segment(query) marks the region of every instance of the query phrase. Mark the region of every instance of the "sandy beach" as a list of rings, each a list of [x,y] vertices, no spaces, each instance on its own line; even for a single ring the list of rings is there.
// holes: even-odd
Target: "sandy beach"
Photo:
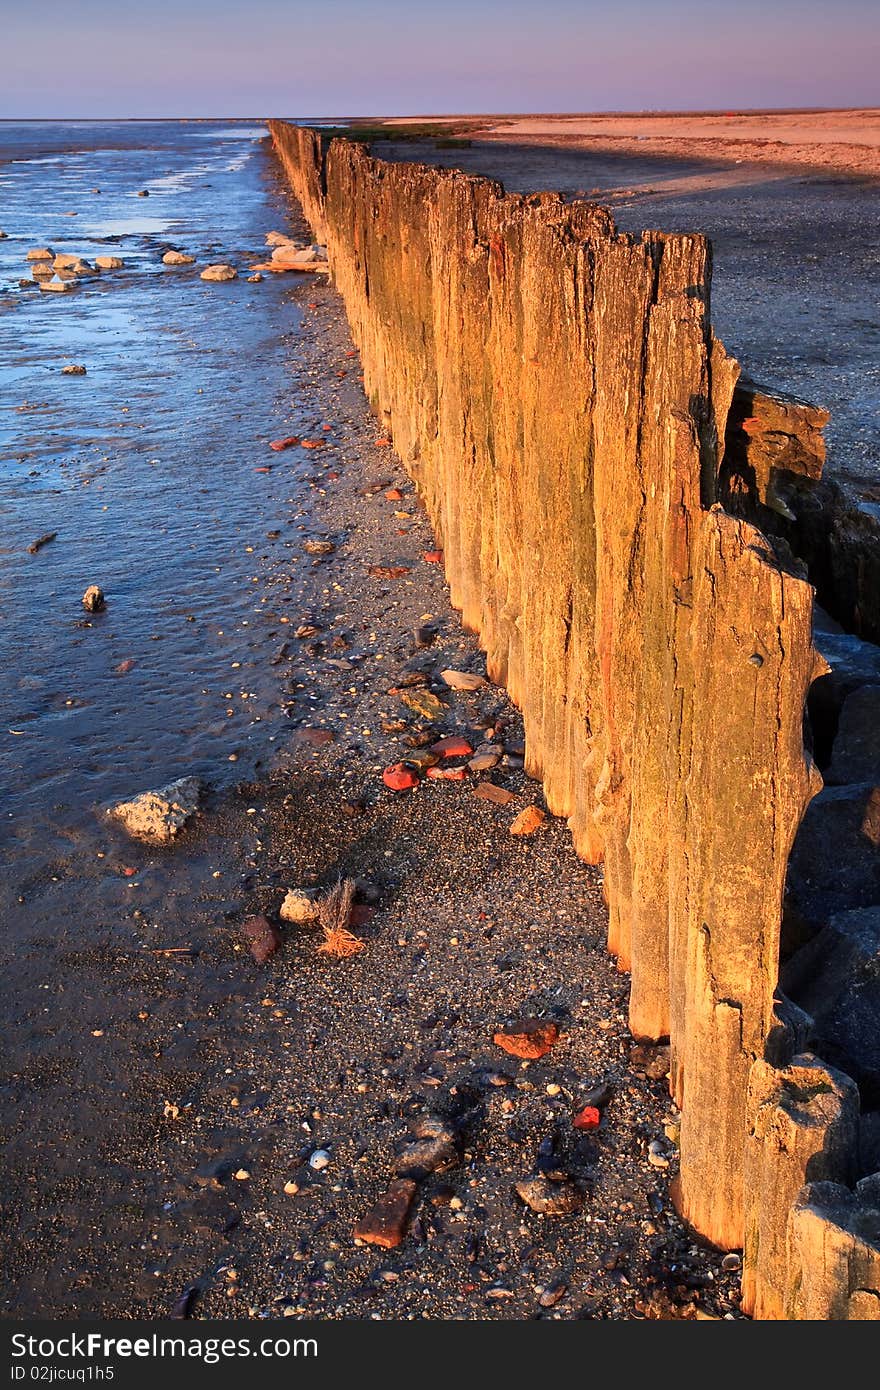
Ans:
[[[459,117],[442,119],[481,140],[561,146],[626,155],[655,154],[676,157],[808,167],[873,177],[880,175],[880,110],[873,108],[850,110],[774,112],[660,113]],[[404,125],[432,118],[414,117],[389,123]]]

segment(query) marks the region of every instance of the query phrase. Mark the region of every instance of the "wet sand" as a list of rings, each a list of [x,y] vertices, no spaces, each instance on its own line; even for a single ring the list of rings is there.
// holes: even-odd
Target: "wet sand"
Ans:
[[[646,1316],[737,1315],[736,1273],[681,1228],[667,1195],[675,1157],[663,1053],[634,1054],[625,1021],[627,982],[606,955],[600,872],[577,863],[564,824],[552,819],[528,840],[508,833],[517,810],[542,801],[540,788],[512,765],[484,775],[515,795],[503,808],[474,798],[475,778],[395,794],[382,786],[382,768],[412,751],[404,741],[420,723],[395,692],[420,674],[448,705],[435,731],[467,733],[475,743],[490,726],[513,749],[522,729],[502,690],[452,694],[437,678],[444,667],[483,670],[476,644],[451,609],[426,518],[366,407],[340,300],[331,286],[312,280],[289,291],[303,312],[289,388],[332,430],[321,450],[265,455],[275,478],[291,479],[290,534],[332,541],[333,554],[300,558],[298,585],[288,588],[290,560],[252,534],[254,599],[265,597],[276,644],[270,667],[287,718],[268,777],[208,794],[202,813],[171,851],[150,850],[102,825],[100,858],[74,843],[17,894],[25,935],[9,942],[11,1072],[5,1083],[6,1316],[166,1316],[188,1288],[192,1317],[636,1318]],[[439,1113],[460,1127],[461,1163],[421,1185],[407,1239],[395,1253],[354,1243],[352,1229],[392,1176],[393,1146],[424,1113]],[[287,927],[280,951],[262,968],[250,958],[241,925],[255,911],[276,918],[286,887],[332,885],[341,874],[360,877],[362,903],[377,910],[358,930],[366,948],[348,961],[319,955],[315,928]],[[514,1182],[542,1168],[569,1173],[585,1197],[578,1215],[536,1216],[515,1195]],[[555,1019],[563,1037],[543,1060],[522,1065],[491,1042],[507,1016],[524,1013]],[[592,1087],[607,1080],[613,1092],[596,1133],[578,1135],[571,1118]],[[435,644],[414,650],[413,629],[434,623]],[[97,891],[101,913],[70,912]],[[367,572],[388,564],[408,571],[391,580]],[[307,1162],[319,1146],[331,1161],[319,1172]]]

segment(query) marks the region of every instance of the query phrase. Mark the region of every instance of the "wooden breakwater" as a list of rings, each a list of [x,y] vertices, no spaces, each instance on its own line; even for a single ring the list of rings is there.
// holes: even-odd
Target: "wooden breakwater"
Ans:
[[[316,131],[272,121],[274,146],[314,234],[325,242],[363,362],[365,389],[422,497],[443,546],[452,599],[486,649],[489,674],[508,689],[524,714],[528,771],[542,778],[550,810],[568,819],[578,853],[604,865],[610,948],[631,975],[630,1024],[636,1037],[671,1040],[671,1090],[682,1111],[678,1200],[682,1215],[715,1244],[744,1250],[744,1306],[757,1317],[812,1317],[816,1307],[844,1309],[824,1316],[879,1316],[880,1263],[860,1224],[874,1190],[857,1191],[858,1095],[855,1084],[808,1053],[809,1020],[777,993],[780,926],[787,863],[804,810],[822,782],[804,747],[804,707],[810,683],[826,667],[812,645],[812,589],[790,554],[717,500],[730,497],[731,459],[744,432],[755,459],[761,456],[761,410],[731,411],[740,370],[713,335],[709,315],[710,247],[702,236],[618,233],[607,210],[550,195],[512,196],[492,181],[413,164],[385,164],[354,143],[335,139],[326,151]],[[808,469],[822,467],[821,412],[795,413],[791,439],[807,438]]]

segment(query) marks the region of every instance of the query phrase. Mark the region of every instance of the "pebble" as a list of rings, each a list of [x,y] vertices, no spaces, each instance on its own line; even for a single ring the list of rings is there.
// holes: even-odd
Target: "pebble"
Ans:
[[[281,937],[279,932],[268,920],[265,916],[257,915],[246,919],[242,926],[242,932],[248,944],[252,955],[258,965],[265,964],[278,949],[281,944]]]
[[[449,688],[459,691],[474,691],[484,688],[487,684],[485,677],[475,673],[460,671],[453,669],[445,669],[440,674],[442,679]]]
[[[649,1144],[648,1151],[648,1162],[653,1166],[659,1169],[665,1169],[669,1167],[669,1159],[663,1149],[662,1145],[659,1140],[654,1140]]]
[[[730,1252],[724,1256],[721,1262],[721,1267],[724,1271],[729,1272],[737,1271],[741,1268],[742,1262],[740,1254],[735,1252]]]
[[[519,812],[510,826],[510,834],[516,836],[529,836],[535,833],[544,823],[546,819],[545,812],[535,805],[529,805]]]
[[[330,1155],[328,1151],[324,1149],[316,1149],[309,1158],[309,1167],[316,1171],[321,1171],[329,1165],[330,1161]]]
[[[567,1291],[567,1286],[563,1281],[559,1281],[544,1286],[539,1295],[538,1300],[540,1306],[544,1308],[554,1307],[563,1298]]]
[[[68,375],[83,376],[87,375],[87,369],[84,365],[74,364],[70,364],[62,368],[62,374]]]
[[[536,1175],[516,1182],[515,1189],[521,1200],[535,1212],[544,1215],[569,1215],[579,1211],[583,1204],[583,1195],[571,1181],[553,1182],[542,1176]]]
[[[479,799],[485,800],[497,805],[506,805],[515,800],[515,794],[507,789],[488,781],[482,781],[475,789],[474,795]]]

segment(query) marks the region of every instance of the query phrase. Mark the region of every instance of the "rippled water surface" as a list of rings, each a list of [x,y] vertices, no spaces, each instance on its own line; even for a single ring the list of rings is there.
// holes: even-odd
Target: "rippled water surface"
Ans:
[[[264,232],[287,223],[288,208],[263,128],[254,124],[135,123],[0,124],[0,353],[0,778],[3,830],[19,850],[40,859],[94,821],[96,805],[185,773],[207,773],[213,782],[248,772],[267,747],[272,719],[281,717],[266,650],[275,617],[251,592],[254,564],[270,530],[284,525],[290,516],[291,470],[256,473],[267,461],[267,440],[298,423],[290,396],[290,357],[300,316],[284,276],[251,285],[244,276],[265,253]],[[122,256],[125,268],[86,282],[71,294],[51,295],[18,284],[29,274],[26,251],[35,245],[79,253],[90,261],[103,252]],[[160,259],[169,246],[185,248],[202,264],[223,259],[237,265],[240,279],[224,285],[202,282],[197,268],[167,268]],[[107,593],[107,611],[90,617],[80,604],[84,589],[95,582]],[[58,536],[32,556],[27,546],[49,531]],[[86,376],[62,375],[63,365],[85,364]]]

